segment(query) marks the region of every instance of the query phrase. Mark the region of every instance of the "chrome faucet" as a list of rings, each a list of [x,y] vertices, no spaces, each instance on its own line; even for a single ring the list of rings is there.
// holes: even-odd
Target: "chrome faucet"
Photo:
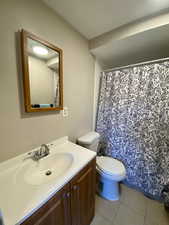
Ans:
[[[50,154],[50,150],[48,146],[46,144],[42,144],[40,148],[40,149],[37,150],[32,152],[28,153],[28,156],[25,158],[23,159],[25,160],[29,158],[30,158],[35,161],[37,161],[46,156]]]

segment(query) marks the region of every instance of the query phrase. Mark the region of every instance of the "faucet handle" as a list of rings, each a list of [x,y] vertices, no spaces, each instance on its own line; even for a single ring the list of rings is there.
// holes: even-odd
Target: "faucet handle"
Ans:
[[[45,155],[45,156],[49,154],[50,153],[50,149],[49,148],[46,144],[42,144],[40,148],[40,153]]]

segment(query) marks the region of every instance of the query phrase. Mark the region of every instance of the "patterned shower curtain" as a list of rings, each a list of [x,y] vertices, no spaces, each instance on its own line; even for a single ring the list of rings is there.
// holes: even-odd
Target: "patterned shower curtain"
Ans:
[[[157,199],[162,199],[162,191],[165,185],[169,185],[169,61],[165,61],[165,62],[139,66],[110,72],[104,72],[102,75],[101,87],[98,108],[98,114],[97,118],[96,131],[101,134],[101,139],[102,149],[105,155],[113,157],[123,162],[127,171],[127,176],[125,182],[148,195]]]

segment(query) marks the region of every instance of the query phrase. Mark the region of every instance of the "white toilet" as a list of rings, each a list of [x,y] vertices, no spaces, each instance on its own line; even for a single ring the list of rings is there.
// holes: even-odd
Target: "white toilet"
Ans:
[[[124,166],[122,162],[111,157],[101,156],[97,156],[96,159],[96,168],[99,181],[99,184],[97,188],[99,195],[109,200],[119,200],[119,181],[121,181],[125,178],[126,174],[126,171]],[[100,135],[96,132],[89,132],[89,133],[83,136],[78,139],[78,144],[84,147],[94,151],[97,152],[99,143]]]

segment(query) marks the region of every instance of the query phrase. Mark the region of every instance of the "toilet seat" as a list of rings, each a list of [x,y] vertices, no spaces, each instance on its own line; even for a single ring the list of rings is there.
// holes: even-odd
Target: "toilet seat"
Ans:
[[[116,159],[109,157],[103,156],[99,156],[101,157],[96,157],[97,169],[100,174],[101,174],[101,173],[106,175],[110,178],[117,180],[124,179],[125,175],[126,175],[126,171],[124,166],[123,163]]]

